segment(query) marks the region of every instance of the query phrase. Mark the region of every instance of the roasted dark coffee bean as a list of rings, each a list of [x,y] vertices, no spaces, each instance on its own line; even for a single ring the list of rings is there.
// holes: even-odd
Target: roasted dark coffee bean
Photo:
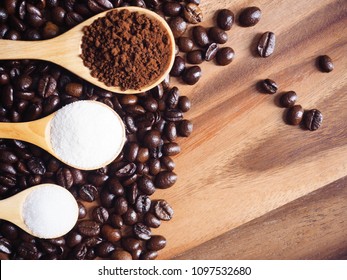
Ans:
[[[321,125],[323,120],[323,116],[321,112],[320,111],[316,109],[312,109],[307,112],[305,112],[304,119],[305,126],[308,130],[313,131],[317,130]]]
[[[84,205],[80,202],[78,200],[77,204],[78,202],[78,207],[79,211],[78,215],[78,219],[82,219],[86,217],[87,215],[87,210]]]
[[[219,49],[216,55],[216,60],[218,64],[224,66],[230,64],[233,60],[235,56],[235,53],[233,49],[229,47],[226,47]]]
[[[273,94],[277,92],[278,87],[276,82],[270,79],[266,79],[262,81],[261,82],[261,86],[262,88],[266,93]]]
[[[42,35],[44,39],[49,39],[57,36],[60,32],[60,31],[59,27],[55,24],[49,21],[47,21],[43,29]]]
[[[209,45],[205,52],[205,55],[204,56],[206,61],[210,61],[214,59],[215,58],[218,51],[218,45],[215,43],[213,43]]]
[[[179,39],[178,37],[177,44],[178,46],[180,51],[183,52],[188,52],[192,50],[194,46],[194,44],[192,40],[188,37],[180,37]]]
[[[147,212],[144,218],[144,223],[149,227],[154,228],[158,228],[161,224],[160,218],[159,220],[155,215],[151,214],[153,213],[148,212],[148,214]]]
[[[140,260],[155,260],[158,256],[158,252],[156,251],[148,251],[144,253],[142,253],[140,258],[142,259]]]
[[[33,243],[27,242],[23,242],[18,246],[17,251],[18,255],[23,258],[26,259],[31,260],[35,260],[39,258],[39,253],[38,249]]]
[[[265,32],[261,37],[258,43],[257,49],[260,56],[263,57],[267,57],[271,55],[274,51],[275,47],[275,43],[276,39],[275,38],[275,34],[272,32]]]
[[[51,13],[52,21],[57,24],[60,25],[62,25],[63,24],[66,13],[66,10],[63,8],[59,6],[58,7],[54,7]]]
[[[15,97],[23,100],[33,100],[35,96],[35,92],[31,91],[16,91],[15,93]]]
[[[106,224],[102,226],[101,231],[102,236],[108,241],[113,243],[119,241],[121,238],[121,234],[120,230],[116,229],[111,226],[107,224]]]
[[[122,185],[119,181],[119,180],[115,178],[110,178],[112,179],[108,180],[107,184],[109,192],[117,196],[123,196],[124,194],[124,189]]]
[[[111,253],[115,250],[115,246],[110,242],[106,241],[103,241],[95,247],[95,252],[98,257],[105,258],[109,257]]]
[[[135,161],[136,158],[139,150],[139,145],[137,143],[133,142],[130,142],[126,144],[125,151],[125,157],[128,161],[132,162]]]
[[[84,20],[82,16],[77,13],[73,12],[68,12],[65,17],[65,23],[70,27],[72,27],[80,23]]]
[[[16,88],[19,90],[24,91],[28,90],[31,86],[33,81],[31,77],[27,75],[19,76],[15,83]]]
[[[149,250],[158,251],[163,249],[164,248],[165,248],[167,242],[165,237],[160,235],[153,235],[150,240],[147,241],[146,245]]]
[[[192,67],[185,69],[185,70],[182,75],[182,78],[184,82],[190,85],[193,85],[197,83],[200,79],[202,74],[201,69],[199,66],[192,66]]]
[[[113,213],[114,214],[111,214],[108,220],[111,225],[116,228],[121,229],[124,225],[124,223],[122,217],[119,215],[117,215]]]
[[[146,112],[144,108],[140,105],[134,104],[136,105],[130,105],[125,107],[125,109],[129,114],[140,115],[145,113]]]
[[[0,227],[0,231],[3,237],[4,237],[10,240],[16,240],[18,237],[19,232],[18,228],[14,225],[10,223],[5,221],[4,223],[3,221]]]
[[[175,141],[177,138],[177,133],[176,124],[173,122],[170,122],[166,123],[164,130],[165,135],[168,141],[169,140],[171,142]]]
[[[6,9],[2,8],[0,8],[0,22],[3,23],[7,21],[8,17],[8,11],[7,13]]]
[[[9,83],[10,79],[9,75],[4,71],[0,71],[0,85],[5,85]]]
[[[87,202],[91,202],[95,201],[98,195],[98,191],[96,187],[90,184],[86,184],[82,186],[81,186],[78,191],[79,196],[82,200]]]
[[[203,51],[199,50],[194,50],[187,53],[186,58],[187,62],[191,64],[201,64],[204,60],[204,56]]]
[[[185,61],[182,57],[178,56],[176,56],[174,62],[174,63],[171,69],[170,74],[172,76],[177,77],[181,76],[181,75],[185,69],[186,68]]]
[[[65,86],[65,90],[68,95],[75,97],[80,97],[83,93],[83,85],[79,83],[69,83]]]
[[[81,234],[75,231],[72,231],[66,236],[65,241],[66,239],[66,244],[70,247],[74,247],[79,244],[80,244],[83,238]]]
[[[42,35],[40,34],[38,30],[29,28],[25,31],[24,36],[27,40],[33,41],[36,40],[40,40],[42,39]]]
[[[56,111],[58,108],[60,104],[60,100],[59,96],[53,95],[45,99],[43,103],[43,113],[46,115],[50,114]]]
[[[133,105],[137,104],[138,100],[138,97],[136,95],[128,94],[130,95],[125,95],[121,97],[120,101],[121,105],[125,106],[128,105]]]
[[[183,14],[186,21],[190,23],[195,24],[202,22],[203,18],[203,14],[202,11],[199,7],[199,6],[193,3],[188,3],[183,9]]]
[[[5,238],[1,237],[0,240],[0,253],[8,254],[8,255],[12,253],[12,246],[9,240]]]
[[[318,57],[318,64],[320,71],[325,72],[330,72],[334,69],[334,65],[332,59],[327,55],[323,55]]]
[[[139,7],[146,8],[146,4],[145,4],[144,0],[131,0],[130,4],[133,6],[137,6]]]
[[[50,75],[45,75],[44,77],[39,80],[38,89],[38,94],[42,97],[46,98],[52,95],[55,91],[57,87],[57,81]]]
[[[183,137],[189,137],[191,134],[193,130],[193,125],[191,121],[187,120],[182,120],[178,125],[178,134]]]
[[[56,176],[58,184],[62,186],[63,187],[68,189],[72,187],[73,183],[73,177],[71,172],[68,168],[64,167],[65,168],[60,168],[57,172]]]
[[[20,40],[21,38],[21,37],[20,33],[14,30],[10,30],[9,33],[8,31],[4,37],[5,39],[14,40]]]
[[[170,17],[175,17],[179,15],[181,13],[182,9],[182,5],[180,3],[174,2],[165,2],[162,7],[164,15]]]
[[[111,259],[116,260],[132,260],[132,255],[128,252],[124,250],[115,250],[111,255]]]
[[[89,173],[87,177],[87,180],[92,184],[96,186],[97,188],[102,187],[104,183],[108,180],[109,176],[105,174],[93,173]]]
[[[133,184],[128,187],[129,189],[129,191],[127,193],[127,197],[128,201],[130,204],[134,204],[136,201],[136,199],[138,195],[138,191],[137,184]]]
[[[27,20],[30,25],[35,28],[39,28],[40,27],[44,24],[46,20],[41,12],[36,6],[29,4],[27,4]]]
[[[180,147],[177,143],[173,142],[171,143],[164,143],[162,151],[163,151],[163,155],[168,156],[173,156],[179,154],[181,152],[181,148]]]
[[[140,239],[145,240],[149,240],[151,237],[151,232],[150,228],[145,225],[142,223],[138,223],[134,225],[133,228],[134,235]]]
[[[304,111],[301,105],[295,105],[289,109],[287,113],[287,122],[292,125],[297,125],[301,122],[303,117]]]
[[[177,176],[174,172],[170,171],[162,171],[156,176],[155,181],[155,186],[158,188],[164,189],[169,188],[175,184],[177,180]]]
[[[106,222],[107,221],[109,217],[109,213],[107,209],[101,206],[97,206],[99,207],[95,207],[92,212],[92,216],[95,221],[102,224]]]
[[[137,183],[138,185],[138,189],[143,193],[147,195],[152,195],[155,191],[156,190],[153,182],[148,176],[141,176]],[[160,161],[155,159],[151,159],[150,163],[154,161],[158,162],[159,164],[159,168],[157,168],[158,172],[160,171]],[[150,165],[150,171],[151,169],[151,163]],[[153,175],[155,175],[154,173]]]
[[[133,163],[129,163],[122,167],[117,170],[116,169],[115,175],[120,178],[125,177],[126,177],[130,176],[134,174],[136,170],[136,165]]]
[[[181,17],[177,16],[179,17],[174,17],[169,20],[168,23],[170,27],[175,38],[178,38],[182,36],[185,32],[187,28],[187,24],[185,20]]]
[[[0,162],[0,172],[8,173],[9,174],[16,175],[17,173],[16,169],[12,165],[8,163],[4,163]]]
[[[186,96],[180,96],[179,99],[178,103],[178,107],[182,112],[186,112],[190,110],[191,106],[191,102],[189,98]]]
[[[2,106],[3,106],[8,109],[12,108],[14,101],[14,90],[12,86],[10,85],[5,85],[3,88],[1,96],[1,100]]]
[[[82,220],[84,221],[79,222],[77,226],[78,231],[83,235],[88,237],[97,236],[100,232],[100,224],[94,221],[90,220]]]
[[[10,187],[12,187],[16,186],[16,181],[17,181],[15,176],[8,174],[4,174],[0,175],[0,184]]]
[[[257,7],[252,6],[254,7],[249,7],[244,9],[240,14],[238,20],[239,20],[239,24],[244,27],[248,27],[256,25],[260,20],[261,18],[261,10]]]
[[[161,166],[162,168],[167,170],[169,171],[173,171],[175,167],[175,163],[172,159],[172,158],[168,156],[164,156],[160,159],[161,163]]]
[[[141,195],[137,197],[135,205],[135,210],[140,213],[145,213],[149,211],[151,205],[151,201],[149,197],[146,195]]]
[[[0,149],[0,161],[8,163],[16,163],[18,161],[18,157],[12,152],[7,150]]]
[[[165,102],[167,106],[167,107],[171,109],[176,107],[178,103],[179,97],[179,89],[177,87],[173,87],[172,90],[171,88],[167,94]]]
[[[135,133],[137,130],[137,128],[135,124],[134,118],[131,116],[125,116],[124,121],[124,122],[126,126],[127,132],[131,133]]]
[[[30,172],[37,175],[44,175],[46,171],[46,168],[42,160],[38,158],[32,158],[27,162],[27,166]]]
[[[164,89],[162,84],[159,84],[159,85],[153,88],[150,92],[154,98],[158,100],[162,98],[164,93]]]
[[[123,197],[119,197],[115,199],[114,204],[114,210],[116,214],[121,215],[122,215],[127,212],[128,208],[128,204],[127,200]]]
[[[160,132],[155,130],[151,130],[146,133],[143,139],[143,143],[146,147],[150,148],[154,148],[159,146],[161,142],[161,136]]]
[[[165,111],[165,115],[164,116],[165,120],[175,122],[179,121],[183,119],[183,115],[182,111],[181,111],[177,109],[169,109]]]
[[[123,238],[121,241],[122,246],[126,251],[131,252],[132,252],[141,248],[141,244],[140,240],[130,237],[126,238]]]
[[[226,32],[222,29],[217,27],[213,27],[209,29],[208,34],[209,38],[214,42],[219,44],[223,44],[227,42],[228,40],[228,36]]]
[[[283,107],[289,108],[295,105],[295,101],[296,102],[298,97],[297,96],[296,92],[292,91],[290,91],[281,95],[280,100],[280,105]]]
[[[158,219],[159,218],[161,220],[167,221],[172,219],[174,212],[171,206],[164,200],[159,200],[154,202],[154,213]]]
[[[136,161],[143,163],[145,163],[149,158],[149,152],[148,148],[141,147],[140,149],[139,147],[139,151],[136,158]]]
[[[45,253],[48,254],[52,254],[56,253],[57,249],[57,247],[48,241],[42,239],[38,241],[38,245],[41,250]]]
[[[127,212],[122,215],[122,218],[125,224],[129,226],[133,225],[138,222],[138,216],[134,209],[130,208],[129,208]]]
[[[94,237],[87,237],[83,239],[84,242],[83,243],[88,247],[93,247],[101,243],[104,240],[100,237],[96,237],[96,236]]]
[[[235,19],[234,14],[233,12],[227,9],[223,9],[219,11],[218,10],[217,19],[217,23],[220,28],[227,31],[228,30],[230,30],[233,24]]]
[[[201,26],[197,26],[192,29],[192,33],[194,41],[198,46],[202,47],[206,47],[210,42],[208,35],[208,34],[205,28]]]
[[[111,2],[107,0],[88,0],[87,4],[89,9],[95,13],[99,13],[105,10],[113,8],[113,6]]]
[[[142,105],[145,109],[146,110],[153,113],[157,111],[158,109],[158,103],[155,98],[153,98],[149,96],[143,101],[143,105]]]

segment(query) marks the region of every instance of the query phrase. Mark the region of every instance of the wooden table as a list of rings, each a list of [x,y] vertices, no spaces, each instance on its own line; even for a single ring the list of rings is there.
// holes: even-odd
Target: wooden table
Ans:
[[[182,153],[176,157],[177,171],[179,179],[176,185],[168,190],[156,192],[155,196],[166,199],[175,209],[174,219],[162,225],[155,233],[164,235],[168,240],[168,246],[159,254],[162,259],[332,259],[347,257],[347,105],[347,2],[343,0],[298,0],[226,1],[203,0],[201,5],[206,20],[203,25],[212,27],[215,11],[222,8],[230,8],[237,15],[243,7],[255,5],[262,9],[262,19],[255,27],[243,28],[235,24],[228,33],[230,41],[226,44],[236,51],[236,59],[227,67],[218,66],[211,62],[202,64],[203,76],[200,82],[194,86],[179,85],[182,94],[188,95],[192,99],[193,109],[185,116],[193,121],[195,130],[193,135],[187,139],[181,139]],[[299,97],[298,102],[306,109],[318,108],[324,115],[323,127],[314,132],[288,125],[283,121],[284,109],[275,105],[279,94],[274,95],[260,94],[256,88],[256,82],[269,77],[279,84],[279,93],[291,90],[296,91]],[[261,58],[253,54],[259,34],[269,30],[276,34],[277,42],[275,53],[267,58]],[[315,63],[316,57],[326,53],[334,60],[335,68],[332,73],[323,73],[317,70]]]

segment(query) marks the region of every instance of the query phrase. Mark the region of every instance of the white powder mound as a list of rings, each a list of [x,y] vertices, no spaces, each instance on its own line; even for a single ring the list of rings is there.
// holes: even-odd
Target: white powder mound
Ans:
[[[31,231],[37,236],[43,238],[53,238],[61,236],[71,230],[76,223],[78,216],[78,205],[71,193],[59,186],[55,185],[45,184],[28,195],[24,202],[22,211],[24,222]]]
[[[93,101],[79,101],[70,104],[57,111],[51,122],[50,132],[51,144],[54,151],[61,160],[72,166],[87,170],[96,169],[105,166],[119,154],[124,144],[125,134],[125,130],[122,121],[114,111],[102,103]]]

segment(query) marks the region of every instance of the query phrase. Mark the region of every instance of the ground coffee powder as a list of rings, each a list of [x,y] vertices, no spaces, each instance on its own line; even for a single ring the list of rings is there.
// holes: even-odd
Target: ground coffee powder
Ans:
[[[115,10],[107,13],[105,17],[100,18],[96,20],[89,26],[84,29],[84,35],[82,41],[82,58],[86,67],[91,69],[92,76],[97,78],[108,86],[119,86],[122,90],[133,89],[139,89],[157,78],[162,72],[169,62],[170,52],[170,41],[167,33],[160,24],[144,15],[126,10],[117,11]]]

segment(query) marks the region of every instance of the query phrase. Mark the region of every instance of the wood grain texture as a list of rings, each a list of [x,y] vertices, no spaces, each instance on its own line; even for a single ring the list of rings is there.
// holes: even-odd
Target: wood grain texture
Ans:
[[[154,196],[166,199],[175,209],[174,219],[153,232],[167,236],[168,246],[159,254],[162,259],[171,258],[265,214],[347,175],[347,110],[347,58],[347,6],[344,0],[254,1],[220,1],[204,0],[201,5],[205,16],[205,26],[212,26],[215,11],[222,8],[229,8],[237,14],[242,8],[254,5],[262,9],[262,19],[255,27],[243,28],[235,24],[229,32],[229,45],[236,51],[236,59],[227,68],[208,63],[202,64],[203,77],[196,86],[190,87],[179,84],[181,92],[192,99],[193,107],[186,117],[192,119],[195,130],[192,136],[180,141],[183,152],[176,157],[178,181],[174,187],[163,192],[158,190]],[[279,92],[295,90],[299,97],[298,103],[306,109],[316,108],[323,112],[324,118],[323,126],[317,131],[311,132],[285,124],[283,120],[284,110],[276,105],[276,96],[258,93],[255,83],[264,78],[274,79],[279,84]],[[275,53],[268,58],[261,58],[253,54],[259,35],[266,31],[273,31],[278,38]],[[314,61],[320,54],[329,54],[335,63],[335,70],[329,74],[318,72]],[[286,241],[288,232],[282,231],[281,238]],[[296,256],[283,253],[280,258],[290,258]],[[239,258],[226,252],[225,258]]]

